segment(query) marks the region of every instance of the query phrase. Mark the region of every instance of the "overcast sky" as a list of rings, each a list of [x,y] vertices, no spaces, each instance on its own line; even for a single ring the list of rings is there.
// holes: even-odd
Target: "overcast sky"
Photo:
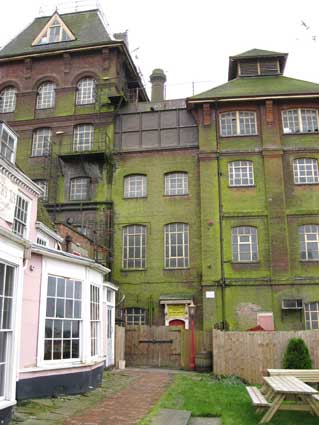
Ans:
[[[229,0],[225,1],[207,0],[99,0],[112,32],[128,30],[130,50],[135,61],[142,73],[149,92],[149,76],[153,68],[163,68],[167,76],[167,99],[191,96],[194,84],[195,94],[227,82],[228,57],[255,48],[289,53],[285,75],[319,83],[319,0],[307,0],[296,2],[292,0]],[[49,3],[39,0],[24,1],[20,0],[9,0],[2,5],[2,22],[0,28],[0,46],[3,46],[28,25],[39,13],[40,7]],[[86,4],[94,4],[93,0],[86,0]],[[49,4],[61,4],[60,0]]]

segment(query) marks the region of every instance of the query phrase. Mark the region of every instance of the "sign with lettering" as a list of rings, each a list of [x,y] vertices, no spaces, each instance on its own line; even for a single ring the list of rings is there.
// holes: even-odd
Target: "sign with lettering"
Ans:
[[[14,215],[17,195],[18,193],[18,188],[9,178],[4,175],[0,174],[0,218],[12,224],[14,220]]]
[[[175,305],[167,305],[168,318],[169,317],[175,317],[173,318],[180,317],[185,317],[185,304],[177,304]]]

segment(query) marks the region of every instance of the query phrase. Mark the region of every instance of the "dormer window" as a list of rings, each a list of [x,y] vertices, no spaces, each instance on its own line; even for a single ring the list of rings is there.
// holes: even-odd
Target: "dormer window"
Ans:
[[[0,125],[0,154],[4,157],[9,161],[13,163],[15,162],[15,154],[17,139],[13,132],[11,132],[2,122]]]
[[[238,76],[258,76],[275,75],[280,73],[280,67],[278,59],[271,59],[267,60],[262,60],[240,61],[238,64]]]
[[[75,40],[75,37],[65,24],[61,18],[58,13],[55,13],[36,38],[33,42],[32,46],[47,44],[53,43],[70,41]]]

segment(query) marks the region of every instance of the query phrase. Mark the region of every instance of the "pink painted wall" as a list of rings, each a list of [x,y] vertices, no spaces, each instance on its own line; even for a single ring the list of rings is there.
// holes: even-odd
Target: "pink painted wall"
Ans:
[[[12,226],[12,225],[5,221],[1,218],[0,219],[0,227],[5,229],[7,230],[11,230]]]

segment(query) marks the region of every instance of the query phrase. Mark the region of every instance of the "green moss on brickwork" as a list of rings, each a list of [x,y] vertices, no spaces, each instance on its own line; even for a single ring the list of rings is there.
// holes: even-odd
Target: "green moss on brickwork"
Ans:
[[[74,91],[72,92],[63,92],[63,94],[59,94],[56,98],[56,104],[55,109],[53,115],[56,116],[64,116],[71,115],[74,113],[75,97],[75,93]],[[49,115],[52,116],[52,114]]]
[[[46,209],[40,200],[39,202],[38,200],[37,219],[37,220],[41,222],[50,228],[54,230],[54,225],[52,222]]]

